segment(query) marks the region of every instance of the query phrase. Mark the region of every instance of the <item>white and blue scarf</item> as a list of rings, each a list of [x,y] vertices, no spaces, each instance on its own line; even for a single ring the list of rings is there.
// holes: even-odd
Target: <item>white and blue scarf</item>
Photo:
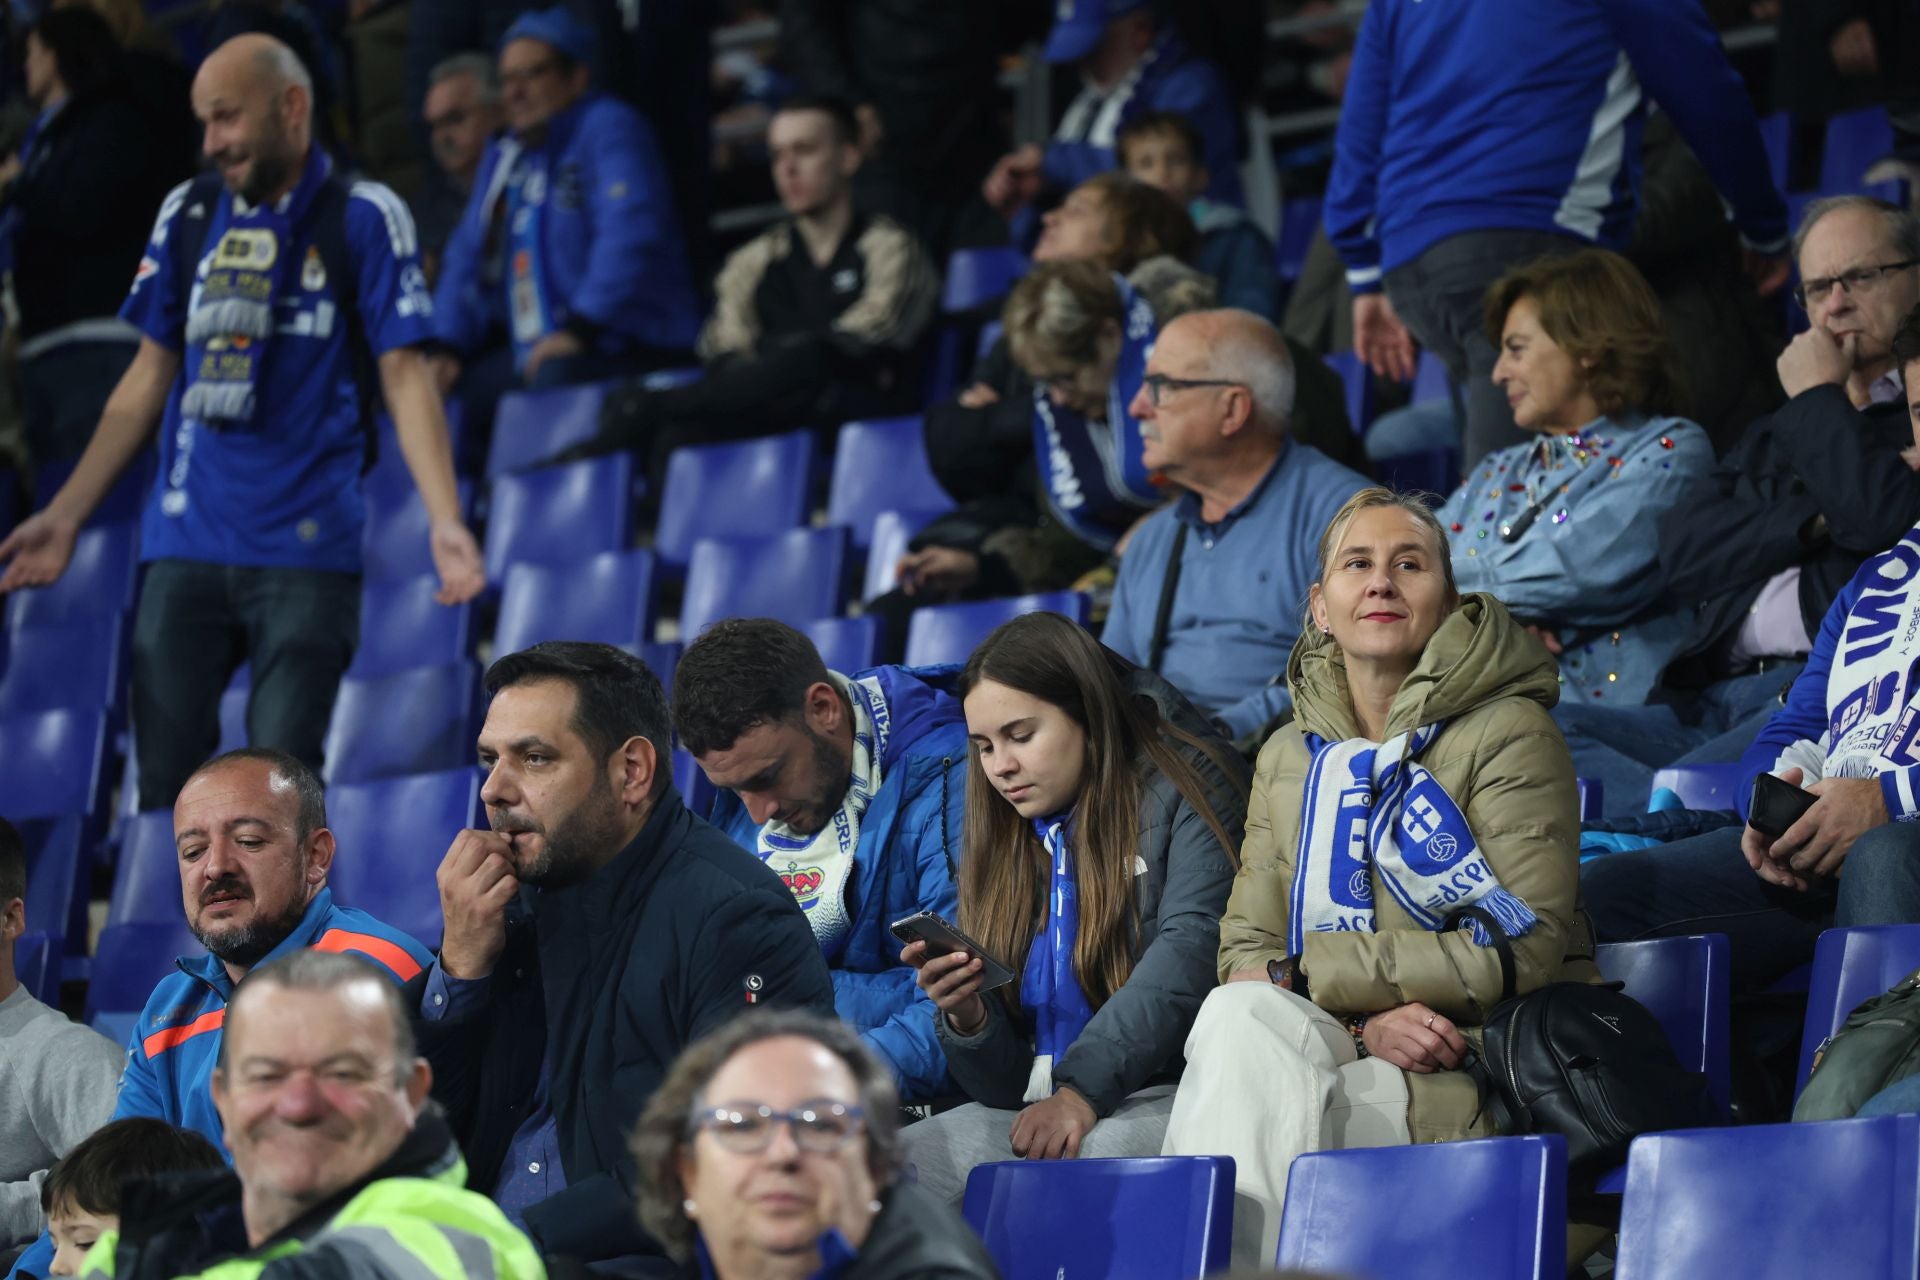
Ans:
[[[1459,807],[1417,758],[1445,727],[1442,720],[1378,744],[1362,738],[1330,742],[1314,734],[1304,735],[1312,757],[1306,781],[1289,916],[1289,952],[1298,953],[1307,932],[1376,931],[1371,872],[1377,868],[1389,893],[1422,928],[1437,932],[1451,912],[1470,905],[1487,910],[1512,939],[1526,935],[1537,921],[1526,904],[1499,884]],[[1482,947],[1494,944],[1489,932],[1476,919],[1471,926],[1473,941]]]
[[[1047,898],[1047,914],[1030,947],[1020,990],[1020,1003],[1035,1018],[1035,1057],[1024,1101],[1031,1103],[1053,1096],[1052,1066],[1083,1032],[1092,1016],[1092,1008],[1072,966],[1079,925],[1077,887],[1071,849],[1070,815],[1033,820],[1033,828],[1049,855],[1050,877]]]
[[[816,833],[797,833],[779,822],[768,822],[759,829],[756,853],[786,882],[809,921],[818,942],[829,957],[839,954],[851,927],[844,890],[854,868],[862,817],[882,785],[882,762],[890,736],[891,720],[886,699],[877,678],[869,676],[856,682],[830,670],[829,677],[851,706],[854,735],[849,786],[839,809]]]
[[[1865,564],[1853,580],[1858,587],[1833,650],[1826,690],[1828,729],[1815,751],[1786,751],[1775,765],[1775,772],[1796,764],[1807,770],[1802,786],[1827,777],[1873,778],[1890,771],[1902,774],[1895,780],[1905,800],[1917,799],[1903,794],[1912,784],[1903,772],[1920,763],[1920,527]]]

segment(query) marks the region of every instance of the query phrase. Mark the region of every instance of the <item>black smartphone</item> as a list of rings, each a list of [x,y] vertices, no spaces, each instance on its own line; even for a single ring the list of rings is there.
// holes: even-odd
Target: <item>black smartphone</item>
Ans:
[[[1748,825],[1770,837],[1780,838],[1818,799],[1814,794],[1787,782],[1770,773],[1762,773],[1755,780],[1750,802]]]
[[[932,912],[921,912],[893,923],[889,930],[904,944],[919,941],[925,943],[930,955],[944,955],[960,950],[981,960],[983,981],[981,991],[991,990],[1014,981],[1012,970],[986,953],[984,949],[939,915]]]

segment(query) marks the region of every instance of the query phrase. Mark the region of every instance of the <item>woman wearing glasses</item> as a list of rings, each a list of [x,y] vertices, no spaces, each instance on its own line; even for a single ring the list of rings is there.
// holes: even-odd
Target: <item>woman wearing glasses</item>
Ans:
[[[632,1140],[640,1181],[638,1210],[643,1227],[683,1266],[680,1275],[708,1280],[790,1280],[819,1275],[845,1280],[992,1280],[998,1273],[977,1238],[955,1213],[916,1185],[897,1179],[898,1102],[888,1073],[845,1024],[797,1012],[754,1012],[734,1020],[686,1049],[649,1101]]]
[[[958,1204],[971,1168],[989,1160],[1158,1155],[1188,1027],[1213,982],[1212,962],[1246,812],[1246,769],[1170,685],[1124,661],[1060,614],[1034,613],[1001,625],[971,656],[960,682],[974,764],[968,773],[965,848],[959,871],[959,927],[1014,980],[986,991],[984,957],[963,951],[933,953],[916,941],[901,954],[937,1007],[936,1026],[953,1077],[972,1102],[911,1126],[903,1141],[923,1186]]]

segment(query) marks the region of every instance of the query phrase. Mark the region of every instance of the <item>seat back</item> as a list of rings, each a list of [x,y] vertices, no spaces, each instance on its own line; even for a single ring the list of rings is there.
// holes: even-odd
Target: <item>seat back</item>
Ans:
[[[1201,1276],[1228,1265],[1235,1163],[1227,1157],[1152,1157],[1001,1162],[976,1165],[968,1178],[962,1214],[983,1240],[1005,1280],[1055,1280],[1059,1276],[1148,1276],[1170,1280]]]
[[[1704,1074],[1713,1099],[1726,1111],[1730,1098],[1730,1021],[1729,944],[1726,936],[1718,933],[1599,945],[1594,960],[1607,980],[1624,983],[1624,992],[1646,1008],[1658,1020],[1683,1068]]]
[[[1807,1006],[1796,1085],[1796,1099],[1811,1072],[1815,1052],[1824,1041],[1842,1026],[1851,1012],[1866,1000],[1885,992],[1920,967],[1920,923],[1829,929],[1818,938],[1809,984]]]
[[[626,549],[632,525],[632,457],[623,452],[568,465],[500,477],[493,483],[485,550],[486,571],[490,581],[502,580],[509,565],[518,562],[566,562],[599,552]]]
[[[1894,139],[1886,107],[1872,107],[1829,117],[1826,124],[1820,175],[1820,193],[1830,195],[1860,191],[1866,188],[1865,176],[1868,169],[1892,152]]]
[[[59,1008],[60,966],[52,937],[45,932],[28,932],[19,937],[15,944],[13,957],[17,982],[34,998],[54,1008]]]
[[[1027,273],[1031,264],[1024,253],[1012,247],[991,246],[956,250],[949,255],[942,297],[942,312],[952,314],[973,310],[1005,297],[1017,281]]]
[[[152,447],[144,447],[122,471],[84,522],[87,528],[128,524],[138,525],[152,490],[158,457]],[[68,481],[80,460],[76,457],[40,463],[34,469],[34,483],[37,507],[44,508],[48,501]]]
[[[1676,794],[1688,810],[1735,810],[1737,791],[1745,780],[1744,769],[1737,763],[1670,766],[1655,772],[1651,790],[1669,789]]]
[[[671,699],[674,673],[683,647],[678,641],[663,642],[649,642],[626,646],[627,651],[640,658],[655,674]]]
[[[1418,404],[1433,402],[1451,402],[1452,396],[1451,377],[1444,360],[1435,352],[1423,349],[1419,355],[1409,403]]]
[[[500,397],[485,469],[490,480],[534,465],[575,444],[582,443],[597,434],[601,410],[611,383],[601,382],[539,390],[512,391]]]
[[[664,565],[676,571],[687,567],[695,541],[705,537],[745,537],[771,534],[799,527],[806,522],[816,449],[814,435],[806,430],[735,443],[677,448],[668,459],[653,547]]]
[[[124,523],[87,528],[80,533],[66,571],[49,586],[14,591],[6,600],[6,621],[10,629],[126,615],[133,609],[138,568],[136,524]]]
[[[680,622],[682,640],[690,643],[712,622],[730,616],[768,616],[797,627],[839,613],[846,568],[848,537],[844,527],[804,528],[756,538],[703,538],[694,545],[688,569]]]
[[[392,504],[414,491],[414,482],[390,415],[382,411],[376,418],[377,448],[374,464],[362,477],[363,492],[369,502],[377,499]],[[443,403],[452,455],[457,473],[461,471],[463,459],[463,403],[458,397],[448,397]]]
[[[909,623],[905,654],[906,665],[914,666],[965,662],[980,642],[1002,623],[1029,612],[1050,611],[1060,613],[1085,626],[1091,609],[1086,595],[1075,592],[1053,592],[959,604],[925,607],[914,612]]]
[[[324,746],[323,778],[330,785],[451,770],[473,762],[479,684],[474,664],[464,661],[409,669],[388,676],[346,678],[341,681]]]
[[[866,570],[860,597],[863,601],[870,601],[892,590],[896,584],[895,570],[899,560],[907,551],[912,538],[942,513],[938,509],[902,510],[881,511],[874,519],[867,546],[868,550]]]
[[[465,660],[471,649],[472,603],[447,606],[435,599],[440,585],[436,573],[405,579],[367,580],[363,588],[359,640],[348,675],[367,677],[389,675],[414,667]]]
[[[1281,222],[1276,243],[1276,273],[1282,282],[1290,286],[1299,279],[1303,271],[1305,259],[1321,223],[1322,201],[1318,196],[1288,198],[1281,206]]]
[[[0,717],[63,708],[110,710],[121,704],[123,620],[116,614],[18,629],[6,636],[4,665],[0,665]]]
[[[90,865],[87,856],[87,822],[77,814],[58,817],[25,819],[15,823],[24,848],[27,870],[26,931],[46,934],[51,940],[56,983],[60,966],[67,953],[84,953],[88,936],[88,896]]]
[[[459,830],[476,825],[482,774],[471,766],[433,773],[330,786],[327,793],[329,820],[337,851],[329,879],[336,902],[366,910],[431,947],[440,939],[442,919],[435,872]]]
[[[108,926],[101,932],[90,969],[85,1011],[88,1020],[98,1013],[136,1013],[142,1009],[159,981],[175,970],[179,957],[199,958],[206,951],[178,913],[173,921],[135,921]]]
[[[840,429],[835,450],[827,510],[827,523],[849,527],[855,548],[863,550],[870,544],[875,518],[885,511],[911,507],[943,512],[955,505],[933,474],[925,446],[922,417],[916,416],[848,423]]]
[[[1638,1137],[1630,1151],[1614,1276],[1619,1280],[1720,1280],[1804,1277],[1839,1280],[1913,1276],[1920,1265],[1920,1115],[1909,1114],[1861,1119],[1679,1131]]]
[[[1380,459],[1376,464],[1383,484],[1397,492],[1431,495],[1427,505],[1438,507],[1460,483],[1459,455],[1455,449],[1442,448],[1426,450]]]
[[[0,773],[0,813],[17,823],[23,819],[92,814],[100,794],[108,722],[104,710],[60,709],[0,717],[0,759],[6,762]]]
[[[424,503],[416,491],[410,488],[390,493],[368,493],[366,500],[367,522],[362,537],[362,575],[369,582],[391,579],[409,580],[435,574],[429,539],[430,520]],[[472,483],[460,480],[456,486],[459,508],[464,518],[471,515]]]
[[[703,817],[708,816],[719,790],[709,781],[693,756],[683,748],[676,748],[673,754],[673,779],[685,805],[693,812]]]
[[[1378,412],[1371,371],[1353,352],[1336,352],[1325,357],[1326,362],[1340,378],[1343,387],[1345,404],[1351,426],[1356,433],[1364,435]]]
[[[172,811],[163,809],[138,812],[124,821],[121,831],[121,844],[105,921],[107,925],[135,922],[176,922],[182,914],[182,893]]]
[[[496,658],[547,640],[576,640],[618,645],[640,645],[651,633],[656,559],[650,550],[607,551],[569,563],[544,565],[516,564],[507,571],[492,650]]]
[[[1297,1157],[1289,1171],[1276,1265],[1316,1273],[1385,1276],[1474,1276],[1478,1280],[1558,1280],[1566,1271],[1566,1150],[1562,1136],[1552,1134],[1311,1153]]]
[[[848,674],[874,666],[877,661],[880,639],[880,623],[877,617],[864,616],[855,618],[831,618],[814,621],[801,628],[813,643],[829,670]]]

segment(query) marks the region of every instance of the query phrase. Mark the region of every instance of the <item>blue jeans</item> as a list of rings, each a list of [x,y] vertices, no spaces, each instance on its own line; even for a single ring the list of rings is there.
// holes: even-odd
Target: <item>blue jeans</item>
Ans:
[[[1748,866],[1739,846],[1744,826],[1729,827],[1661,846],[1598,857],[1582,866],[1581,883],[1585,904],[1600,942],[1615,942],[1713,932],[1726,933],[1731,943],[1731,973],[1735,992],[1761,991],[1812,957],[1817,938],[1825,928],[1920,922],[1920,823],[1891,823],[1868,830],[1851,846],[1837,878],[1815,883],[1805,894],[1765,883]]]
[[[1887,1087],[1864,1103],[1856,1115],[1860,1117],[1911,1113],[1920,1112],[1920,1075],[1913,1075],[1895,1082]]]
[[[218,707],[229,679],[242,660],[252,663],[247,723],[249,745],[283,750],[318,769],[335,695],[359,639],[360,581],[358,574],[232,566],[181,560],[160,560],[148,566],[140,597],[134,635],[133,724],[141,809],[169,808],[186,780],[213,752],[219,740]]]

